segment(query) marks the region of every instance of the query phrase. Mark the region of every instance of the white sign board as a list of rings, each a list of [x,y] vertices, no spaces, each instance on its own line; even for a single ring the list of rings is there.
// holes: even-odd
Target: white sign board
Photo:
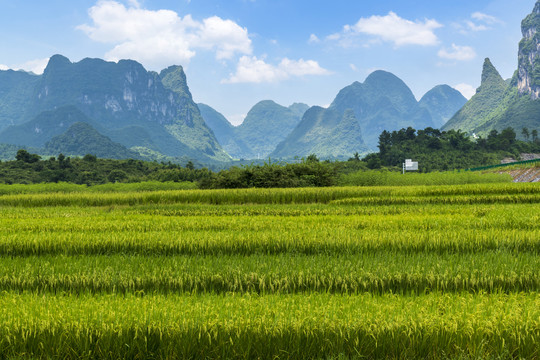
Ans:
[[[406,159],[404,164],[403,162],[403,173],[405,173],[405,171],[418,171],[418,162],[413,162],[411,159]]]
[[[417,171],[418,169],[418,162],[414,162],[410,159],[406,159],[405,162],[405,170],[408,171]]]

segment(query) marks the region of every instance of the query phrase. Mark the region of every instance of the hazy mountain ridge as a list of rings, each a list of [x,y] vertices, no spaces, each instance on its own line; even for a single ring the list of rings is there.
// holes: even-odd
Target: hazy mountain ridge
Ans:
[[[35,86],[39,80],[39,76],[22,71],[6,70],[8,71],[0,71],[0,131],[8,126],[20,124],[27,118],[31,105],[31,101]]]
[[[436,128],[440,128],[460,110],[465,104],[467,100],[459,91],[447,85],[438,85],[426,93],[419,102],[420,106],[427,109],[430,113],[434,124]]]
[[[241,159],[265,158],[269,156],[287,159],[306,156],[313,153],[322,158],[350,157],[356,152],[363,153],[376,148],[378,137],[383,130],[393,131],[409,126],[417,128],[435,127],[461,103],[456,91],[446,86],[435,87],[418,102],[409,87],[395,75],[384,71],[377,71],[369,75],[363,83],[356,82],[341,90],[328,109],[312,108],[305,104],[295,103],[287,108],[268,99],[254,105],[241,125],[234,126],[222,115],[207,105],[194,103],[183,68],[179,66],[171,66],[158,73],[145,70],[141,64],[130,60],[122,60],[117,63],[96,59],[85,59],[75,63],[58,54],[51,58],[43,76],[0,72],[0,77],[16,76],[26,79],[20,83],[33,85],[32,89],[24,88],[31,100],[25,105],[27,109],[19,124],[12,125],[0,132],[0,142],[36,147],[42,147],[53,138],[64,134],[74,123],[83,122],[112,142],[141,153],[191,158],[203,161],[228,161],[231,157]],[[8,103],[9,91],[17,93],[11,85],[8,90],[0,94],[1,105]],[[60,144],[56,141],[56,149],[61,149]]]
[[[263,100],[254,105],[248,113],[242,124],[235,127],[221,114],[207,105],[203,104],[199,104],[202,113],[207,125],[211,128],[223,147],[233,158],[244,159],[266,158],[275,150],[276,146],[286,138],[295,128],[300,122],[304,114],[309,107],[308,105],[300,103],[295,103],[288,107],[280,105],[271,100]]]

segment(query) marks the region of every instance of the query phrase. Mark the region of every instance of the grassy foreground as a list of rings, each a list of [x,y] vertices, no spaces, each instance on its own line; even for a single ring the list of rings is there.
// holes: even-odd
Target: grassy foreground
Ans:
[[[239,358],[243,359],[364,358],[453,358],[534,359],[540,357],[540,185],[510,183],[443,186],[241,190],[191,190],[167,189],[113,192],[63,191],[22,193],[1,187],[0,203],[0,358],[116,359],[121,358]]]

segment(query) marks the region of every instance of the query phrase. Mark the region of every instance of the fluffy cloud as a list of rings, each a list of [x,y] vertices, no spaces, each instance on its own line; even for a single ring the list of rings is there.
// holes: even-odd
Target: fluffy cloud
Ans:
[[[462,94],[465,98],[469,99],[476,94],[476,88],[468,84],[464,83],[461,83],[454,86],[455,89],[462,93]]]
[[[124,58],[131,58],[147,64],[160,66],[180,62],[185,63],[190,61],[196,54],[196,49],[203,49],[215,51],[216,59],[230,59],[236,54],[251,54],[252,50],[251,42],[247,29],[242,27],[230,20],[225,20],[215,16],[199,21],[194,20],[189,14],[181,18],[176,12],[169,10],[160,10],[154,11],[141,8],[137,1],[130,1],[131,5],[127,7],[117,1],[107,0],[101,0],[89,9],[89,15],[93,23],[80,25],[78,29],[83,31],[94,41],[111,44],[115,47],[104,56],[109,60],[118,60]]]
[[[455,44],[452,44],[452,49],[450,50],[444,48],[439,51],[438,56],[444,59],[454,60],[461,61],[466,61],[474,59],[476,56],[476,52],[472,47],[466,46],[459,46]]]
[[[9,70],[9,67],[5,66],[7,65],[0,64],[0,70]]]
[[[281,81],[296,76],[296,77],[308,75],[326,75],[331,73],[322,67],[315,60],[292,60],[285,58],[277,65],[268,64],[263,59],[259,59],[254,56],[242,56],[237,66],[236,73],[231,75],[228,79],[223,80],[222,83],[268,83]]]
[[[350,43],[352,36],[356,36],[362,34],[373,36],[376,40],[381,41],[390,42],[397,46],[413,45],[428,46],[436,45],[440,42],[434,32],[434,30],[443,26],[436,21],[431,19],[427,19],[423,21],[413,21],[401,18],[395,12],[391,12],[385,16],[372,16],[368,18],[362,18],[354,25],[346,25],[342,33],[330,35],[327,40],[339,40],[344,45]]]

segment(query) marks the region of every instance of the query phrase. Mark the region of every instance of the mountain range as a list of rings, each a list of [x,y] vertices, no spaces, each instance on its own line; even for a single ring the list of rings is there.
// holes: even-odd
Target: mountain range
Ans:
[[[386,71],[374,71],[363,83],[355,82],[340,91],[328,109],[315,106],[310,108],[304,104],[294,104],[287,108],[270,101],[263,101],[253,106],[241,126],[235,127],[221,114],[207,105],[199,104],[203,117],[224,148],[232,157],[245,159],[269,157],[288,160],[297,157],[305,157],[312,153],[322,158],[336,158],[349,157],[357,152],[361,154],[377,149],[378,137],[383,130],[398,130],[404,127],[424,128],[429,126],[437,128],[455,114],[467,101],[460,92],[446,85],[438,85],[423,96],[418,102],[409,87],[398,77]]]

